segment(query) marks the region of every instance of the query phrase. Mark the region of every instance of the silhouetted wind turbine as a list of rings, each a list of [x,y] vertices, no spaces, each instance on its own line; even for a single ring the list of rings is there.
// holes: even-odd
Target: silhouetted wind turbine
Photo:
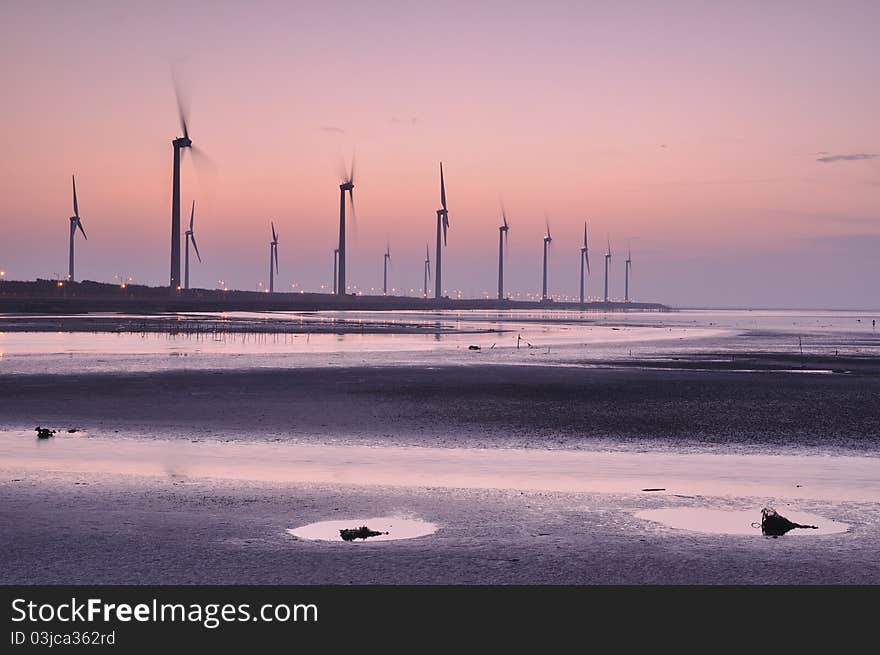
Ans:
[[[390,244],[386,242],[386,251],[383,257],[383,295],[387,295],[387,274],[388,264],[391,258],[390,251]]]
[[[200,263],[202,262],[194,236],[194,202],[193,200],[189,228],[185,233],[186,240],[185,249],[185,263],[184,284],[184,288],[189,289],[189,244],[191,242]]]
[[[175,92],[183,136],[176,138],[172,141],[173,147],[173,179],[172,202],[171,252],[170,286],[172,290],[179,288],[181,282],[180,273],[180,169],[181,149],[192,147],[192,142],[188,134],[186,111],[183,104],[179,87],[175,78]]]
[[[543,266],[542,289],[542,300],[547,300],[548,296],[547,291],[547,272],[548,250],[549,245],[552,241],[549,225],[549,221],[546,222],[547,232],[543,239]]]
[[[585,264],[587,275],[590,272],[588,251],[587,230],[587,225],[585,221],[584,226],[584,235],[583,244],[580,250],[580,303],[585,304]]]
[[[87,238],[78,213],[78,205],[75,181],[75,176],[72,176],[73,200],[73,216],[69,217],[70,222],[69,241],[69,266],[68,281],[74,281],[74,244],[77,227],[82,233],[84,238]]]
[[[426,257],[424,263],[424,276],[423,295],[426,299],[428,296],[428,284],[431,277],[430,262],[429,247],[426,242]]]
[[[442,294],[442,269],[441,232],[442,226],[443,246],[446,246],[447,230],[449,225],[445,189],[445,185],[442,162],[440,162],[441,192],[441,204],[442,208],[437,210],[437,226],[436,243],[435,272],[435,299],[440,299]]]
[[[339,250],[334,248],[333,253],[333,281],[332,292],[334,295],[337,294],[337,288],[338,256]]]
[[[338,256],[338,275],[336,289],[337,295],[345,295],[347,289],[346,282],[346,252],[345,193],[348,192],[352,209],[352,217],[355,213],[353,199],[354,158],[352,158],[351,166],[347,174],[343,169],[342,182],[339,186],[340,192],[340,216],[339,233]]]
[[[270,263],[269,270],[270,274],[269,283],[269,291],[270,293],[274,292],[274,275],[278,270],[278,236],[274,227],[274,222],[271,223],[272,235],[272,240],[270,243]],[[273,267],[273,259],[274,261],[274,270]]]
[[[608,249],[605,255],[605,269],[604,292],[604,302],[608,303],[608,285],[609,263],[612,257],[610,245],[610,238],[608,244]]]
[[[631,254],[631,250],[632,249],[628,248],[628,255],[625,264],[625,302],[629,302],[629,278],[632,265]]]
[[[502,203],[502,208],[503,225],[499,227],[499,253],[498,276],[498,300],[504,300],[504,295],[503,273],[504,251],[507,240],[509,229],[509,225],[506,216],[505,208]]]

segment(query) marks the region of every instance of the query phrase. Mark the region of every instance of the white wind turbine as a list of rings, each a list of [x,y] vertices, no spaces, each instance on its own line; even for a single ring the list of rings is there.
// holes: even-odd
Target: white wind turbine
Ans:
[[[190,242],[192,244],[199,262],[201,263],[201,259],[194,235],[194,202],[193,200],[189,228],[185,233],[186,240],[185,249],[185,263],[184,286],[185,290],[190,288],[189,281],[190,255],[189,250]]]
[[[73,196],[73,216],[69,217],[70,222],[69,241],[69,264],[68,281],[74,281],[74,246],[76,231],[78,229],[82,232],[83,237],[87,239],[78,211],[78,205],[75,181],[75,176],[72,176]]]

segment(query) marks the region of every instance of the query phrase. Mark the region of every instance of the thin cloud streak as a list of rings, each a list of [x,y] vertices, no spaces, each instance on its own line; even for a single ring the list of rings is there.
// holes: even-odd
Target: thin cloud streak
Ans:
[[[880,154],[876,154],[858,153],[859,154],[832,155],[820,157],[816,159],[817,162],[826,163],[832,163],[840,161],[854,161],[869,160],[877,158],[880,158]]]

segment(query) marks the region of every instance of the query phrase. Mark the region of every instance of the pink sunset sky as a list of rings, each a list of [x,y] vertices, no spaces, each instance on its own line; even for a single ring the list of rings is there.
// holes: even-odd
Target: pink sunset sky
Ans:
[[[506,286],[512,294],[539,293],[545,213],[552,227],[550,290],[555,296],[576,295],[583,220],[589,224],[592,272],[588,293],[600,294],[605,240],[613,247],[611,295],[622,298],[625,249],[633,249],[632,297],[684,306],[878,308],[880,251],[880,2],[322,2],[4,2],[0,14],[2,152],[0,156],[0,265],[9,280],[66,275],[71,173],[77,176],[79,208],[89,241],[77,240],[77,278],[113,282],[118,275],[148,284],[168,284],[172,139],[180,134],[171,71],[184,79],[191,100],[190,136],[214,164],[198,168],[187,155],[182,168],[182,207],[196,200],[196,236],[204,262],[191,264],[192,286],[252,289],[267,282],[271,219],[279,230],[280,275],[275,287],[317,290],[330,284],[337,233],[340,159],[355,154],[357,225],[350,227],[348,281],[364,292],[382,285],[382,254],[387,240],[392,252],[391,286],[419,289],[426,241],[433,248],[441,159],[444,163],[451,227],[444,262],[445,288],[478,297],[495,290],[501,198],[511,223]]]

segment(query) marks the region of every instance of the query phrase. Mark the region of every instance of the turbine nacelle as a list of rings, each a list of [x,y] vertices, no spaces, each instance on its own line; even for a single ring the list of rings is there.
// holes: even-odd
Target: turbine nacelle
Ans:
[[[192,143],[191,139],[187,136],[182,136],[184,137],[179,137],[173,140],[173,145],[178,148],[185,148],[192,147]]]

